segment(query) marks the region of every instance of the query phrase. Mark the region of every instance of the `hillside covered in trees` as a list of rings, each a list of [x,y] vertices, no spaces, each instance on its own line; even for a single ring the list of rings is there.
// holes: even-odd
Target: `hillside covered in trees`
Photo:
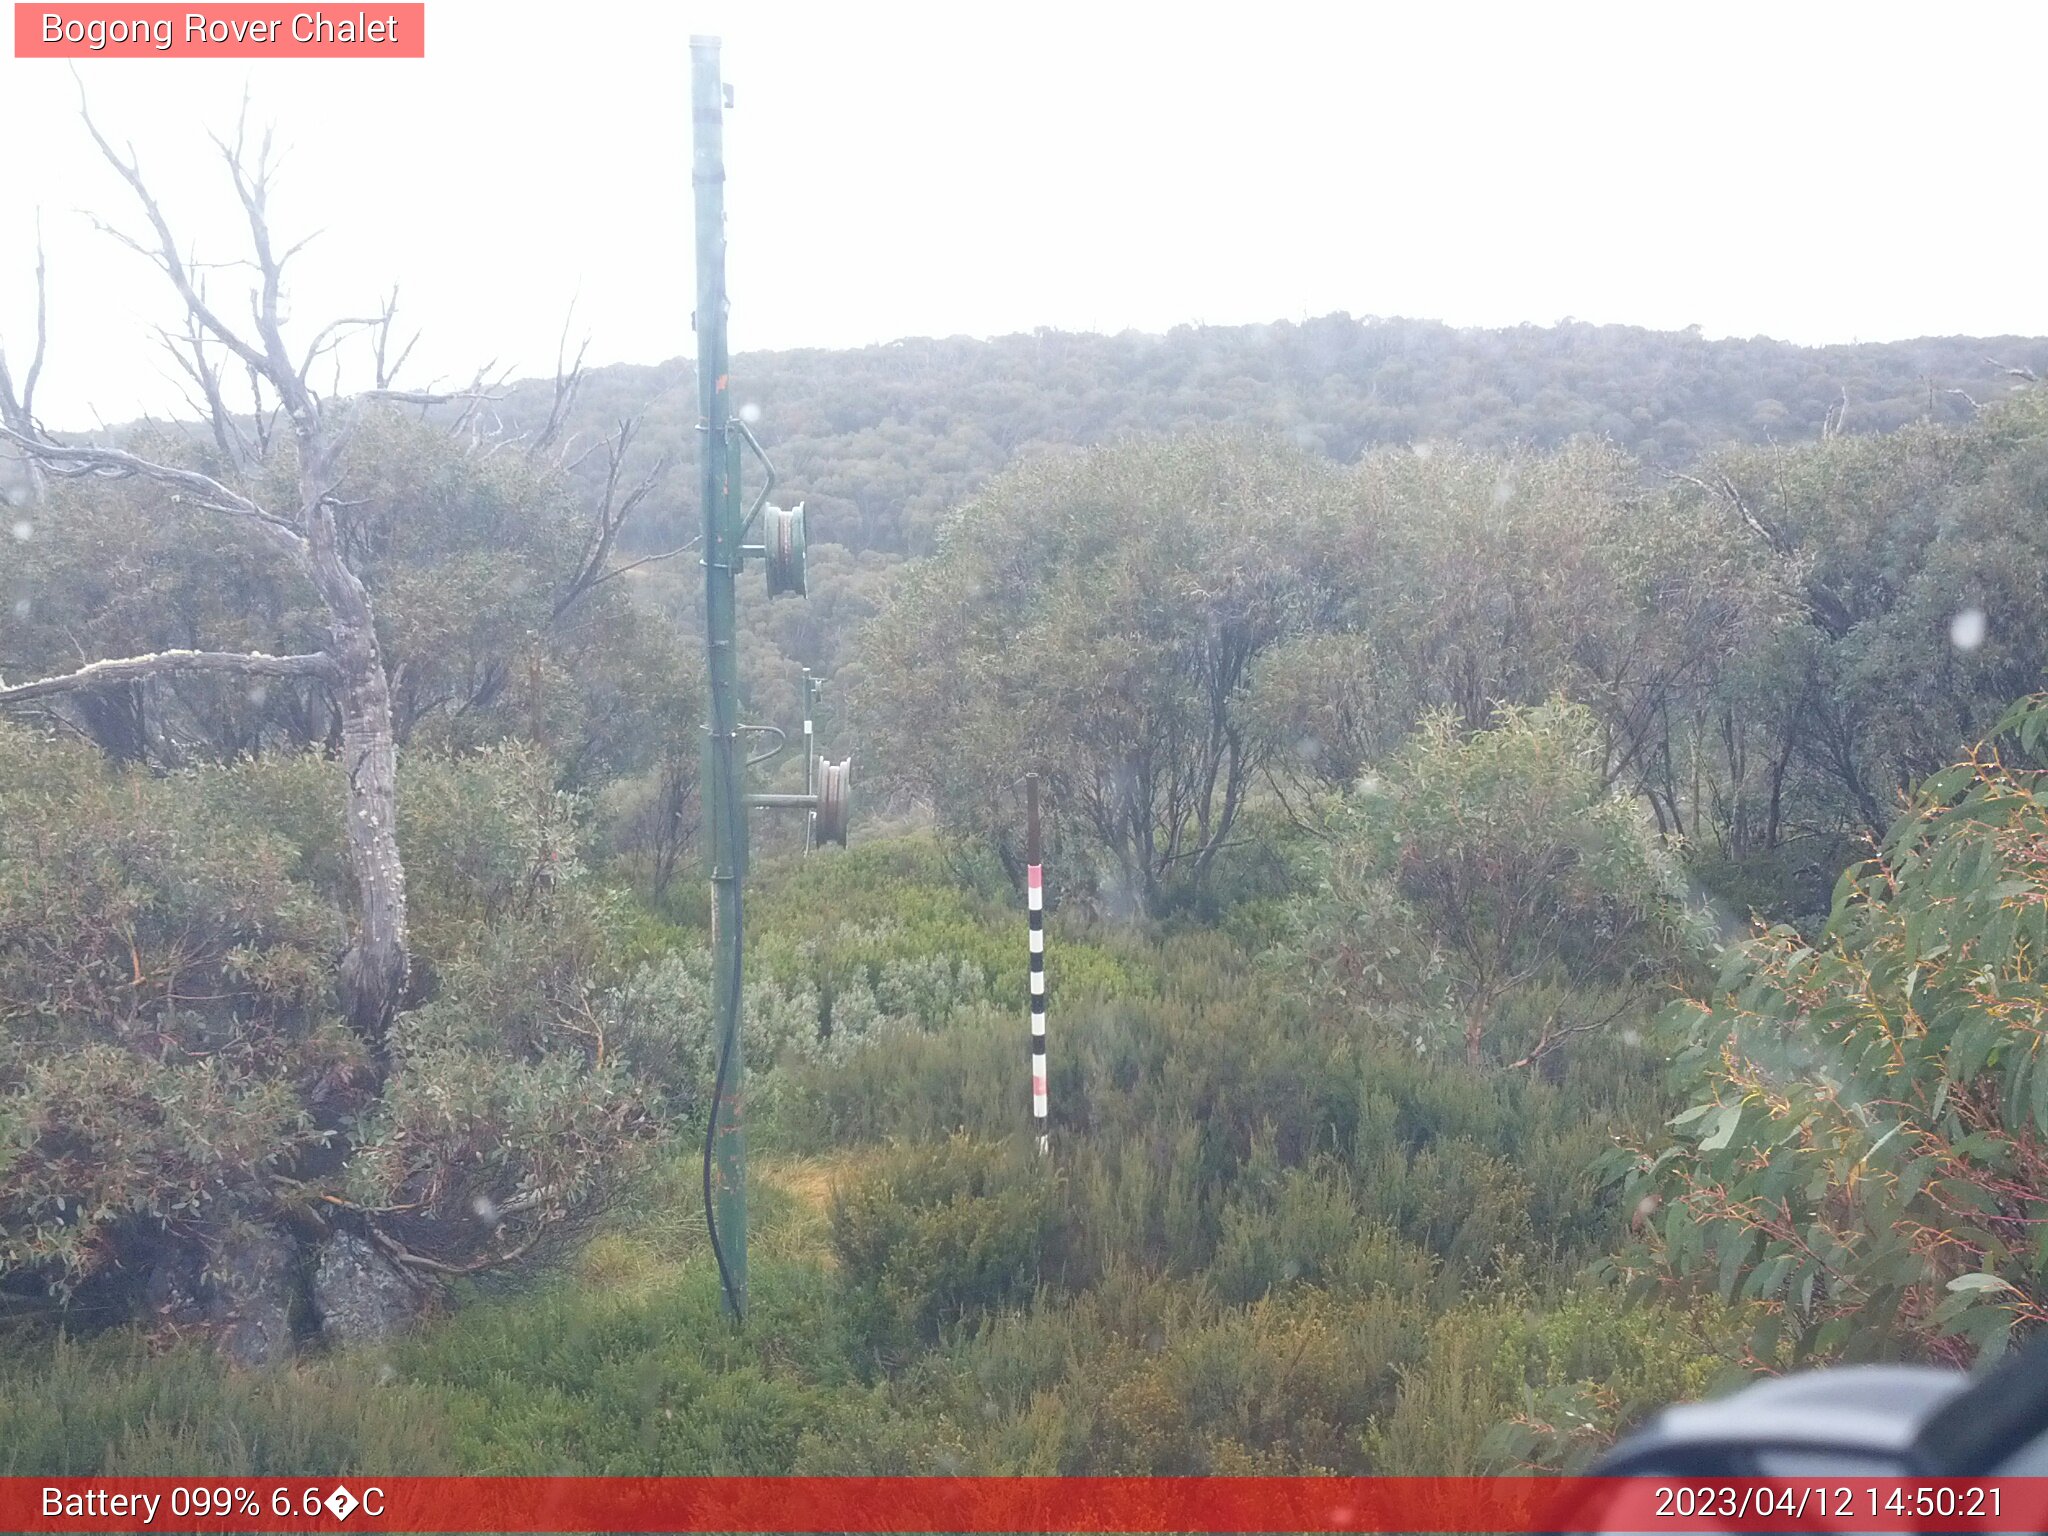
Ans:
[[[1500,330],[1458,329],[1432,321],[1331,316],[1244,327],[1183,326],[1165,335],[1042,332],[994,338],[912,338],[850,351],[741,352],[734,360],[735,390],[761,412],[757,428],[792,490],[812,508],[816,538],[858,552],[927,553],[942,515],[1024,451],[1223,425],[1273,432],[1317,455],[1348,463],[1370,448],[1442,441],[1483,449],[1554,448],[1582,435],[1608,440],[1654,471],[1681,469],[1718,445],[1789,443],[1837,432],[1881,433],[1920,419],[1956,425],[2015,386],[2014,369],[2048,374],[2048,339],[1960,337],[1808,348],[1761,337],[1739,341],[1574,322]],[[636,467],[676,444],[687,456],[695,409],[686,360],[655,367],[593,369],[571,411],[574,426],[599,432],[643,411],[648,425]],[[538,429],[553,400],[539,380],[512,390],[498,408],[508,430]],[[665,530],[653,518],[642,529],[651,546]]]

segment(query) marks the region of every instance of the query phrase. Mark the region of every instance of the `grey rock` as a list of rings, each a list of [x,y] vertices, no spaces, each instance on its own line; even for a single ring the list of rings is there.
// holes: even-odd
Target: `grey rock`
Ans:
[[[368,1242],[354,1233],[342,1232],[326,1240],[318,1254],[313,1277],[313,1304],[324,1337],[336,1343],[350,1344],[384,1342],[412,1320],[419,1306],[414,1291]]]
[[[178,1326],[196,1326],[204,1323],[206,1316],[205,1295],[200,1257],[191,1247],[179,1246],[166,1251],[151,1270],[145,1292],[145,1305],[151,1316]]]
[[[292,1352],[291,1304],[296,1280],[296,1252],[292,1243],[281,1233],[261,1229],[236,1235],[225,1246],[219,1259],[220,1276],[209,1289],[206,1319],[215,1332],[221,1349],[238,1365],[257,1366],[285,1358]]]

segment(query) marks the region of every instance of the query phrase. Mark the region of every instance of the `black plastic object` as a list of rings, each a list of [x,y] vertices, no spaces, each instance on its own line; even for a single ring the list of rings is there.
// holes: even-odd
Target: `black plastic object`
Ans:
[[[1609,1452],[1595,1470],[1598,1475],[1778,1477],[1854,1475],[1899,1476],[1914,1474],[1917,1436],[1936,1411],[1968,1390],[1969,1379],[1960,1372],[1919,1366],[1871,1365],[1838,1368],[1761,1381],[1723,1399],[1669,1408]]]
[[[2011,1476],[2048,1474],[2048,1337],[2016,1352],[1947,1401],[1920,1424],[1912,1447],[1916,1471],[1928,1476],[1965,1477],[2000,1474]]]
[[[1922,1366],[1876,1365],[1835,1368],[1762,1381],[1720,1400],[1669,1408],[1613,1448],[1592,1470],[1599,1475],[1774,1477],[1853,1475],[1932,1477],[2048,1474],[2048,1338],[2041,1338],[1980,1376]]]

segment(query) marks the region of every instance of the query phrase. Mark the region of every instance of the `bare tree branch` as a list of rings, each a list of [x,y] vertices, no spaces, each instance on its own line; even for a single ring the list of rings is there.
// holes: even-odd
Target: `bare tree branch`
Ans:
[[[1605,1028],[1638,1004],[1634,998],[1625,996],[1620,1004],[1599,1017],[1579,1020],[1560,1029],[1556,1027],[1560,1012],[1553,1009],[1541,1029],[1537,1045],[1521,1058],[1509,1064],[1509,1071],[1531,1067],[1561,1047],[1573,1037]]]
[[[386,316],[348,317],[332,321],[317,332],[307,349],[297,371],[302,380],[309,378],[312,369],[321,356],[338,347],[347,337],[347,333],[371,331],[386,321]]]
[[[53,475],[62,478],[144,478],[176,490],[178,500],[188,500],[204,510],[252,519],[297,553],[304,553],[305,538],[293,523],[203,473],[156,462],[119,449],[95,446],[67,446],[39,437],[24,436],[7,427],[0,427],[0,441],[8,441],[46,466]]]
[[[370,1228],[372,1237],[395,1264],[410,1269],[418,1269],[449,1276],[465,1276],[510,1264],[531,1248],[540,1235],[538,1231],[508,1251],[477,1260],[465,1265],[455,1265],[413,1252],[372,1224]]]
[[[480,403],[502,400],[502,395],[481,389],[440,392],[421,390],[402,390],[390,388],[376,388],[359,392],[353,399],[431,406],[460,401]]]
[[[665,453],[652,468],[622,499],[618,495],[625,458],[638,427],[637,419],[628,418],[611,440],[605,485],[582,562],[555,605],[550,622],[558,621],[573,604],[601,583],[624,571],[604,572],[617,536],[627,519],[665,477],[672,458]]]
[[[270,677],[315,677],[331,683],[339,679],[333,660],[324,653],[284,656],[250,653],[173,650],[141,656],[97,661],[69,673],[11,686],[0,684],[0,704],[13,704],[115,682],[140,680],[191,672],[217,672]]]
[[[309,443],[319,420],[319,404],[303,372],[293,366],[283,335],[280,311],[283,267],[306,242],[302,241],[279,256],[274,251],[267,213],[273,134],[265,128],[252,173],[246,162],[246,125],[249,100],[246,91],[233,145],[215,137],[239,200],[243,204],[262,284],[251,300],[252,314],[268,365],[262,371],[265,378],[278,392],[303,444]]]
[[[588,583],[576,596],[581,597],[608,581],[645,566],[675,558],[696,549],[701,542],[701,536],[692,539],[682,546],[636,559],[605,572]]]
[[[24,418],[33,421],[34,396],[45,359],[47,344],[47,269],[45,248],[43,242],[39,209],[36,218],[37,253],[35,273],[37,299],[36,312],[36,339],[35,348],[21,387],[20,406]]]
[[[35,276],[36,292],[36,326],[34,351],[18,392],[8,366],[4,348],[0,346],[0,424],[24,436],[33,437],[41,435],[34,416],[34,396],[45,358],[47,342],[47,296],[46,261],[38,209]],[[44,488],[44,475],[40,465],[31,458],[27,464],[31,497],[39,499]]]
[[[379,390],[391,388],[421,336],[417,330],[401,350],[395,360],[388,360],[388,349],[398,303],[398,288],[395,284],[386,301],[375,331],[374,352],[374,386]]]
[[[551,408],[545,425],[531,446],[530,452],[536,456],[545,453],[556,440],[566,423],[567,417],[585,379],[584,360],[591,340],[587,334],[579,346],[574,362],[565,368],[566,349],[569,329],[573,321],[574,305],[572,301],[559,338]]]
[[[1849,405],[1846,387],[1842,387],[1839,405],[1829,408],[1824,417],[1820,433],[1821,441],[1831,440],[1842,435]]]
[[[256,460],[226,401],[219,373],[207,353],[206,333],[188,311],[186,336],[180,340],[167,330],[159,327],[159,337],[175,362],[200,391],[204,401],[194,401],[187,392],[188,403],[209,422],[217,448],[238,473],[247,475]]]
[[[135,193],[156,235],[157,245],[154,250],[102,222],[99,227],[160,266],[190,311],[205,328],[259,374],[269,375],[269,358],[225,322],[206,301],[194,281],[189,263],[179,254],[177,242],[160,207],[144,182],[131,143],[126,160],[97,127],[80,86],[80,113],[85,125],[104,157]]]
[[[1666,478],[1690,484],[1708,495],[1725,501],[1734,508],[1748,527],[1774,549],[1781,553],[1788,552],[1781,538],[1758,518],[1727,473],[1717,474],[1718,484],[1712,485],[1692,475],[1676,471],[1666,471]]]
[[[39,210],[36,219],[36,319],[34,352],[17,394],[6,360],[4,347],[0,347],[0,407],[7,425],[24,432],[32,432],[34,396],[45,358],[47,342],[47,294],[46,261]]]

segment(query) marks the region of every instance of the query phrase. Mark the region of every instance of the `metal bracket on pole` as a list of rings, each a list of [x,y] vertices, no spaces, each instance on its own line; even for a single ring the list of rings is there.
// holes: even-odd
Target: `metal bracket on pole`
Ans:
[[[730,425],[738,431],[761,465],[764,473],[764,482],[741,524],[740,537],[743,541],[751,531],[779,478],[765,452],[743,419],[735,419]]]
[[[777,738],[772,747],[747,759],[746,766],[750,768],[762,765],[782,756],[788,749],[787,735],[782,728],[771,724],[748,724],[737,728],[744,733],[771,734]]]

